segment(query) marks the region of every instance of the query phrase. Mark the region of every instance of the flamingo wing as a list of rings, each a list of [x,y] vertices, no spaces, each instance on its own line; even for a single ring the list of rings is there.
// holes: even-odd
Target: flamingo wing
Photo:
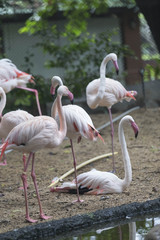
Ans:
[[[97,136],[101,138],[102,140],[102,138],[98,132],[95,128],[92,121],[90,117],[85,110],[77,105],[73,105],[69,104],[70,105],[63,106],[63,109],[66,120],[67,126],[67,137],[69,137],[71,139],[76,138],[79,136],[81,136],[86,138],[90,140],[96,140]],[[59,125],[59,120],[58,115],[57,113],[55,118]]]
[[[110,172],[106,172],[95,170],[97,169],[93,169],[90,171],[82,173],[77,176],[77,180],[79,188],[79,192],[82,194],[85,193],[95,195],[111,193],[118,193],[122,192],[121,183],[119,182],[123,181],[120,179],[114,174]],[[52,192],[56,191],[57,192],[64,192],[75,193],[76,184],[74,179],[72,182],[64,182],[60,187],[52,188],[51,189]]]
[[[58,127],[56,121],[50,117],[44,116],[38,116],[40,117],[35,117],[35,118],[19,124],[19,125],[13,128],[5,140],[5,142],[9,142],[8,143],[7,149],[18,149],[25,152],[35,152],[43,148],[48,147],[53,147],[59,145],[56,141],[57,138],[52,139],[52,135],[57,135],[58,133]]]
[[[135,99],[134,96],[136,95],[136,91],[127,91],[120,82],[109,78],[105,78],[105,82],[104,86],[105,88],[104,94],[97,104],[97,108],[99,106],[105,106],[109,108],[113,105],[118,102],[122,102],[124,99],[128,101],[129,101],[132,99],[136,100]],[[96,79],[91,82],[88,85],[86,89],[87,101],[87,103],[90,107],[92,104],[92,102],[97,94],[100,84],[100,79]]]

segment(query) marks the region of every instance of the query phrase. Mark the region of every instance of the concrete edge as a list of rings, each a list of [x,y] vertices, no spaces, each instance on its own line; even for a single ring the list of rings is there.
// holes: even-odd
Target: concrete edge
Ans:
[[[30,240],[34,239],[34,240],[38,239],[39,240],[51,237],[56,237],[61,236],[70,232],[82,229],[90,228],[97,225],[107,223],[121,221],[119,220],[137,216],[143,216],[148,213],[148,214],[152,212],[156,213],[160,213],[160,198],[156,199],[147,201],[142,203],[136,202],[132,203],[110,208],[106,208],[102,210],[98,210],[94,212],[87,214],[81,215],[77,215],[69,218],[65,218],[58,220],[54,220],[41,223],[34,225],[29,226],[4,233],[0,234],[0,240],[19,240],[21,239],[26,240],[30,239]]]

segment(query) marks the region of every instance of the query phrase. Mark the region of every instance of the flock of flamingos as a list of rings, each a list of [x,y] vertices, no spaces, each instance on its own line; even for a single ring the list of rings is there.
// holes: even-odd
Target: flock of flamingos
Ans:
[[[69,138],[71,146],[73,158],[73,162],[75,171],[75,179],[71,182],[65,182],[59,187],[51,188],[51,191],[69,192],[75,190],[77,194],[77,202],[81,202],[79,195],[81,192],[89,194],[121,193],[125,188],[129,186],[132,180],[132,171],[129,154],[128,153],[123,129],[127,122],[132,128],[136,138],[139,129],[132,117],[128,115],[122,118],[119,124],[119,128],[118,132],[122,153],[124,163],[125,175],[124,179],[120,179],[115,175],[114,148],[113,140],[114,136],[114,129],[112,119],[111,107],[116,103],[125,99],[129,101],[136,98],[137,91],[127,91],[120,82],[105,77],[107,62],[112,61],[118,74],[119,69],[116,54],[110,52],[103,60],[100,66],[100,78],[94,80],[89,83],[86,89],[86,97],[88,106],[93,109],[99,106],[104,106],[108,108],[111,126],[112,153],[113,169],[111,172],[104,172],[94,169],[88,172],[83,173],[77,176],[76,165],[76,161],[72,139],[77,138],[78,142],[84,137],[94,142],[98,138],[104,142],[102,137],[95,127],[90,117],[84,109],[77,105],[73,105],[73,95],[58,76],[53,76],[51,80],[51,88],[50,90],[52,95],[56,95],[56,87],[58,86],[56,98],[51,109],[51,117],[42,115],[38,97],[38,92],[34,89],[27,88],[27,83],[34,82],[32,75],[26,73],[21,71],[8,59],[0,59],[0,137],[2,141],[0,148],[1,153],[0,158],[0,167],[7,164],[7,160],[5,154],[5,150],[11,149],[23,152],[23,172],[21,176],[24,190],[26,214],[25,219],[29,222],[33,223],[37,221],[31,218],[29,214],[27,195],[27,174],[28,164],[32,163],[31,174],[36,191],[41,219],[47,219],[51,216],[46,216],[42,209],[36,178],[34,165],[35,159],[35,153],[39,150],[46,148],[54,148],[60,145],[66,136]],[[19,88],[34,92],[36,98],[39,116],[34,116],[25,111],[21,110],[12,111],[2,115],[4,109],[6,104],[6,93],[15,88]],[[67,96],[70,100],[71,104],[62,106],[61,100],[63,96]],[[28,153],[28,159],[25,157]]]

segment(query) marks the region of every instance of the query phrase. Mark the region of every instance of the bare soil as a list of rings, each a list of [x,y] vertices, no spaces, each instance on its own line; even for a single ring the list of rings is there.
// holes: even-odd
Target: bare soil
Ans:
[[[83,195],[80,197],[85,201],[81,203],[71,203],[76,199],[76,195],[64,193],[52,193],[48,187],[54,177],[62,175],[73,167],[70,144],[69,140],[64,140],[61,146],[55,149],[46,149],[36,153],[36,164],[35,166],[40,195],[44,213],[52,217],[47,221],[70,217],[75,215],[93,212],[97,210],[136,202],[142,202],[155,199],[159,197],[160,193],[160,130],[159,126],[160,120],[160,108],[153,109],[141,109],[134,111],[130,114],[135,120],[138,125],[140,130],[138,138],[135,139],[131,128],[125,129],[125,134],[132,165],[133,175],[133,179],[131,185],[121,194],[109,194],[102,198],[101,194],[97,196]],[[0,166],[0,233],[2,233],[30,225],[35,225],[25,221],[25,207],[23,190],[19,190],[20,185],[22,187],[21,174],[23,170],[22,153],[14,151],[7,154],[8,166]],[[93,142],[83,139],[78,145],[75,140],[74,145],[78,165],[79,164],[96,156],[111,152],[110,126],[100,131],[106,143],[104,145],[100,140]],[[35,191],[30,174],[30,167],[28,170],[28,180],[29,186],[28,190],[29,208],[31,217],[38,220],[39,223],[45,220],[39,220],[39,210]],[[120,178],[124,178],[124,169],[118,136],[118,125],[119,121],[114,123],[115,133],[115,140],[114,138],[115,150],[119,153],[115,156],[116,164],[116,173]],[[78,174],[82,172],[87,171],[93,168],[109,171],[112,170],[112,158],[104,158],[84,167],[78,171]],[[96,128],[109,121],[109,116],[102,113],[100,114],[92,114],[91,116]],[[74,173],[68,177],[64,180],[72,180],[74,177]],[[120,114],[113,114],[113,118]]]

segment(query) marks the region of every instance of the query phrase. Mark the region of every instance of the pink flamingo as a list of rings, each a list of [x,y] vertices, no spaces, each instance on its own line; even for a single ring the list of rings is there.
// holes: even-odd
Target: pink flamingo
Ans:
[[[79,143],[82,137],[92,141],[96,141],[98,136],[103,142],[103,138],[101,136],[95,128],[91,119],[87,112],[82,108],[77,105],[73,105],[69,104],[70,105],[63,106],[63,111],[66,119],[67,127],[67,132],[66,136],[70,139],[71,146],[73,159],[73,163],[75,171],[75,178],[77,189],[77,202],[81,202],[81,201],[79,197],[79,193],[77,181],[77,172],[76,167],[77,163],[76,160],[73,145],[73,139],[77,138]],[[57,85],[63,85],[63,83],[60,77],[56,76],[54,76],[51,81],[52,85],[51,86],[51,94],[54,95],[55,93],[55,89]],[[57,111],[57,98],[53,103],[51,111],[51,116],[56,119],[56,120],[59,124],[59,117]]]
[[[106,66],[109,61],[112,60],[116,69],[117,73],[119,69],[117,61],[117,55],[113,53],[109,53],[103,60],[100,67],[100,78],[96,79],[92,81],[87,85],[86,92],[87,103],[90,108],[93,109],[97,108],[99,106],[104,106],[108,108],[110,120],[111,128],[112,149],[113,173],[114,171],[115,173],[114,151],[114,146],[113,142],[114,134],[114,130],[112,118],[111,108],[115,103],[124,101],[122,100],[124,99],[128,101],[132,99],[137,100],[133,97],[138,93],[135,91],[127,91],[120,82],[117,81],[112,79],[108,78],[105,77]]]
[[[29,156],[24,168],[24,170],[21,176],[23,183],[25,200],[26,212],[26,220],[30,222],[36,222],[36,220],[30,218],[28,209],[27,190],[26,175],[27,169],[31,159],[32,159],[32,165],[31,174],[34,184],[38,200],[40,214],[40,218],[44,219],[48,219],[50,217],[44,215],[41,204],[40,199],[36,178],[34,167],[35,157],[35,152],[44,148],[54,148],[60,145],[66,135],[67,128],[66,123],[65,116],[63,112],[61,101],[62,95],[68,96],[72,101],[73,95],[66,86],[59,86],[57,93],[57,107],[60,120],[60,128],[56,121],[52,117],[46,116],[39,116],[20,124],[11,130],[4,142],[1,146],[0,149],[2,151],[1,154],[0,161],[5,149],[12,149],[27,153],[29,153]]]
[[[2,87],[6,93],[10,92],[12,89],[17,88],[25,90],[32,92],[34,92],[36,99],[39,115],[42,115],[38,95],[38,91],[35,89],[27,88],[26,84],[30,82],[35,84],[33,76],[24,72],[20,71],[12,62],[11,60],[7,59],[1,59],[0,62],[0,87]]]
[[[136,138],[138,134],[139,129],[134,120],[131,116],[127,115],[120,120],[118,134],[119,132],[119,139],[121,147],[124,165],[125,176],[123,180],[117,177],[114,173],[108,172],[99,171],[95,169],[92,169],[91,171],[83,173],[77,176],[77,180],[79,188],[80,193],[85,193],[94,195],[112,193],[122,193],[130,184],[132,180],[132,169],[129,155],[124,134],[124,125],[128,124],[132,127]],[[76,188],[75,180],[71,181],[73,182],[64,182],[61,187],[56,187],[52,189],[52,191],[61,192],[69,192],[74,193]]]
[[[1,139],[5,139],[11,130],[16,126],[22,122],[29,120],[34,118],[34,116],[25,111],[21,110],[18,110],[9,112],[2,116],[2,113],[6,105],[6,95],[3,89],[3,88],[0,87],[0,99],[1,97],[0,106],[0,137]],[[7,163],[6,158],[4,153],[3,158],[3,163],[0,163],[0,165],[7,165]],[[24,163],[25,165],[25,154],[23,157]]]

